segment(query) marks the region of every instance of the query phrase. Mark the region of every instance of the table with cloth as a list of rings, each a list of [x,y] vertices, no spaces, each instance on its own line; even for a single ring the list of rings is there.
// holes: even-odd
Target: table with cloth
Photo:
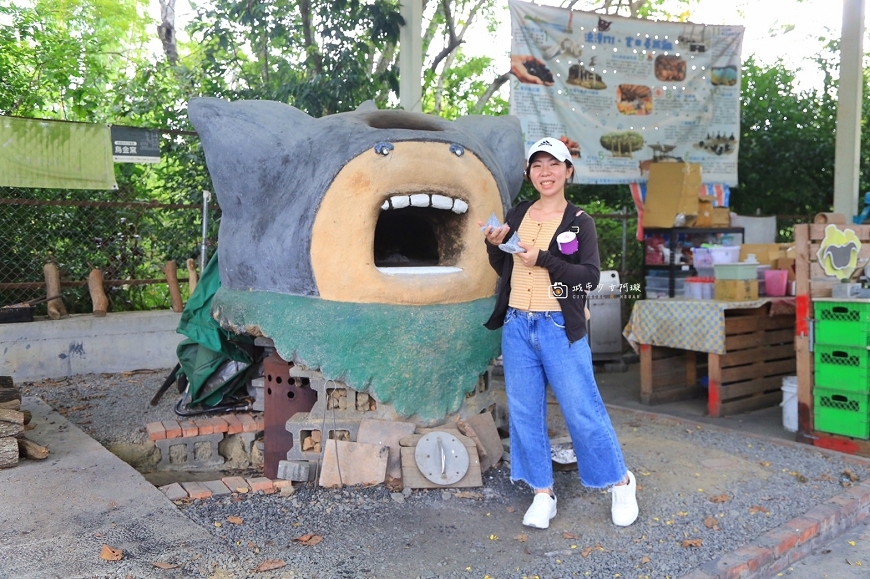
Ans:
[[[641,357],[641,402],[652,404],[696,397],[703,391],[703,379],[699,382],[699,374],[706,364],[708,409],[710,416],[722,416],[779,404],[782,398],[781,387],[783,377],[795,374],[794,330],[795,325],[794,298],[763,298],[747,301],[733,301],[662,298],[635,302],[630,319],[623,331],[624,336]],[[706,360],[698,358],[698,353],[706,353]]]

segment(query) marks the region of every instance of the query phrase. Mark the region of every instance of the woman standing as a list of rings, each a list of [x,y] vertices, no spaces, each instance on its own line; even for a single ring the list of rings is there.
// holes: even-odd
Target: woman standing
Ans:
[[[536,493],[522,521],[525,526],[547,529],[558,508],[554,492],[550,441],[547,430],[546,388],[548,384],[557,398],[572,439],[581,482],[589,488],[611,488],[613,523],[622,527],[634,523],[638,514],[635,477],[625,466],[621,448],[595,382],[585,314],[586,292],[599,285],[600,266],[595,225],[591,217],[566,200],[565,186],[574,173],[569,150],[558,138],[543,138],[528,151],[526,175],[540,196],[535,202],[524,201],[508,211],[504,226],[484,228],[489,261],[501,278],[495,310],[485,327],[494,330],[503,326],[502,346],[511,438],[511,479],[525,481]],[[521,251],[512,255],[498,247],[517,232]]]

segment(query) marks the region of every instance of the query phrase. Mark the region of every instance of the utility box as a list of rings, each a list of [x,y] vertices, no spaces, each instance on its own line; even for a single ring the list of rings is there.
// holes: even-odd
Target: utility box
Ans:
[[[593,361],[611,361],[622,362],[622,330],[621,287],[618,272],[613,270],[601,271],[599,287],[588,293],[587,305],[590,311],[591,318],[588,322],[589,345],[592,353]]]

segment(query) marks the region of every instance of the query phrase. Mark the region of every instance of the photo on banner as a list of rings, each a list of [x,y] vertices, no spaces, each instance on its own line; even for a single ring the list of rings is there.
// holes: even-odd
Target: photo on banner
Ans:
[[[736,186],[740,125],[740,88],[742,27],[652,21],[564,9],[509,0],[512,24],[510,113],[520,120],[527,146],[546,136],[558,136],[572,152],[576,183],[613,184],[647,181],[652,162],[684,162],[701,164],[704,182]]]

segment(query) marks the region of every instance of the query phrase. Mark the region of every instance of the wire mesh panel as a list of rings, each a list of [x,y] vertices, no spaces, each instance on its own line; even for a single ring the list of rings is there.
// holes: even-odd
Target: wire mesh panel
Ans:
[[[164,263],[173,259],[178,263],[180,280],[186,279],[186,259],[193,258],[200,262],[202,206],[194,205],[113,201],[114,192],[96,191],[62,191],[63,199],[52,198],[52,192],[29,189],[0,188],[0,305],[16,304],[45,297],[43,266],[50,261],[60,269],[64,303],[70,313],[92,311],[86,279],[92,269],[101,269],[111,312],[169,307],[169,296],[163,271]],[[214,251],[220,212],[215,206],[209,210],[209,254]],[[36,314],[44,313],[44,303]]]

